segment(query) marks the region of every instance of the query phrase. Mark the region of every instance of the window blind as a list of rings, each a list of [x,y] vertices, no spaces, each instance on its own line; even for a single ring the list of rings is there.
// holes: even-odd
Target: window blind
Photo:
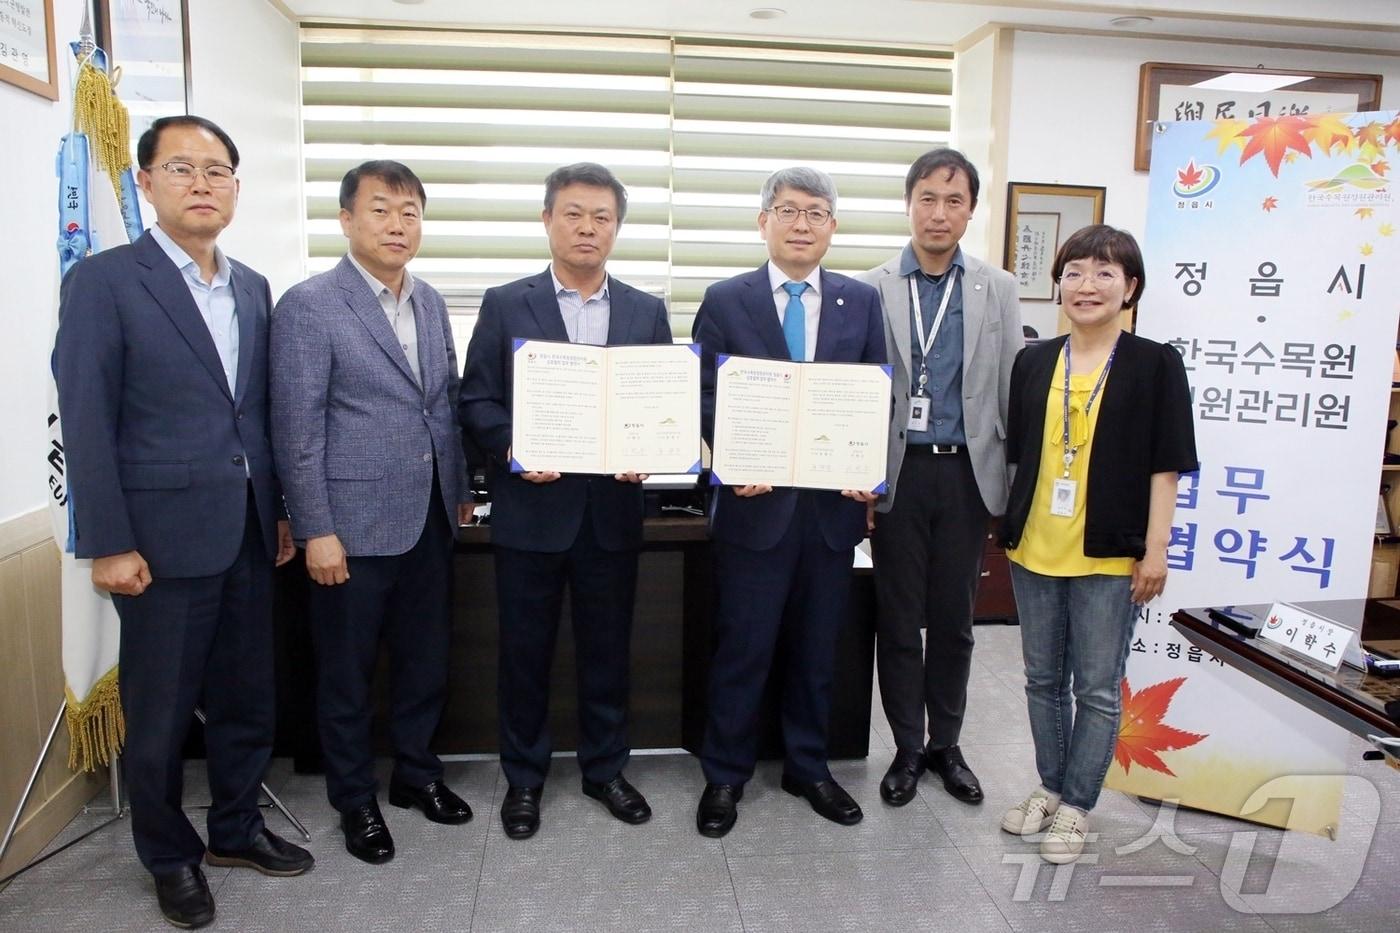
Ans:
[[[302,90],[309,272],[330,268],[346,250],[337,219],[339,179],[366,158],[393,158],[405,162],[423,179],[428,195],[422,247],[412,269],[447,295],[459,341],[464,342],[484,288],[543,270],[550,256],[540,221],[544,177],[556,166],[585,159],[608,165],[629,190],[629,210],[608,267],[611,274],[668,300],[676,337],[688,338],[694,312],[708,283],[759,265],[767,255],[756,231],[759,187],[770,172],[786,165],[809,164],[832,173],[838,187],[838,234],[824,265],[849,273],[876,265],[901,246],[907,234],[902,205],[902,174],[916,155],[947,140],[951,116],[951,52],[933,49],[878,49],[701,38],[484,32],[309,25],[302,29]]]

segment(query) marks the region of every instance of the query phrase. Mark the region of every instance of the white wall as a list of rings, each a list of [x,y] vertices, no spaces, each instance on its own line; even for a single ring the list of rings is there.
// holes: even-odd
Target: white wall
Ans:
[[[304,277],[305,227],[301,151],[299,39],[297,26],[266,0],[197,0],[190,4],[192,91],[191,112],[210,118],[228,132],[240,150],[240,199],[234,222],[220,237],[221,248],[269,278],[274,300]]]
[[[980,186],[979,203],[962,241],[966,251],[980,258],[990,257],[989,248],[992,241],[991,205],[1005,185],[1005,179],[996,177],[993,149],[995,142],[994,99],[995,58],[997,38],[994,32],[974,45],[958,53],[954,65],[953,113],[950,143],[967,157],[978,170]]]
[[[1095,36],[1087,37],[1017,31],[1012,60],[1011,107],[1007,181],[1106,186],[1105,222],[1142,236],[1147,214],[1148,174],[1133,171],[1138,75],[1141,64],[1149,61],[1284,68],[1383,74],[1382,106],[1387,109],[1400,107],[1400,60],[1390,57],[1287,49],[1237,48],[1218,44]],[[1050,302],[1022,302],[1024,318],[1044,335],[1056,333],[1056,310]]]
[[[57,303],[56,204],[55,153],[71,122],[71,90],[66,43],[78,35],[83,4],[69,0],[53,4],[61,99],[56,103],[0,82],[0,123],[6,134],[0,149],[0,178],[6,179],[6,218],[0,243],[5,287],[3,338],[0,342],[0,523],[45,505],[47,370]],[[210,117],[228,130],[242,151],[242,193],[236,221],[221,241],[228,252],[269,276],[275,297],[302,277],[304,213],[299,150],[299,59],[296,27],[265,0],[198,0],[190,4],[194,112]]]
[[[0,178],[5,180],[6,217],[0,237],[5,299],[0,304],[4,337],[0,341],[0,523],[45,505],[47,369],[56,314],[58,263],[55,245],[57,238],[57,184],[54,164],[58,145],[71,120],[71,96],[66,41],[76,37],[81,19],[80,3],[62,2],[53,5],[61,100],[55,103],[6,83],[0,83],[0,126],[4,126],[4,142],[0,146]]]

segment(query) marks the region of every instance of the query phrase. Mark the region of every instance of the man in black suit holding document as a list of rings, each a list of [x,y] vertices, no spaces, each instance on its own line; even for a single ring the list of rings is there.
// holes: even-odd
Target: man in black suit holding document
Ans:
[[[642,533],[643,499],[639,474],[587,475],[542,471],[511,472],[514,349],[517,338],[587,344],[670,344],[671,335],[664,303],[607,275],[605,265],[626,212],[626,190],[607,168],[589,162],[557,168],[547,179],[542,219],[550,242],[551,266],[544,272],[486,291],[467,354],[459,407],[462,426],[487,456],[500,631],[499,680],[500,755],[509,786],[500,812],[505,833],[516,840],[531,837],[539,827],[541,794],[552,751],[548,730],[548,688],[565,584],[569,586],[576,647],[580,726],[578,755],[584,793],[603,802],[613,816],[627,823],[644,823],[652,813],[644,798],[621,774],[630,754],[626,731],[630,635]]]

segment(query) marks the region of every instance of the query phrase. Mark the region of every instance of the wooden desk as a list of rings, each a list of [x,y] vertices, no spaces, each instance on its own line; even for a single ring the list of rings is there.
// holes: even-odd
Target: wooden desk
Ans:
[[[1189,641],[1223,661],[1348,730],[1363,737],[1369,734],[1400,736],[1400,678],[1381,678],[1344,665],[1335,675],[1290,654],[1280,647],[1259,637],[1246,637],[1213,620],[1206,609],[1191,609],[1174,612],[1171,622]],[[1248,606],[1242,608],[1266,614],[1268,606]]]

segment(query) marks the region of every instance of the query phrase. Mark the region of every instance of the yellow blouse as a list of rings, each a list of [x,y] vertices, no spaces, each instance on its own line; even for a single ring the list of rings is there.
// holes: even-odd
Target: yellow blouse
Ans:
[[[1063,450],[1063,394],[1065,358],[1062,350],[1047,395],[1042,455],[1031,505],[1018,547],[1007,552],[1008,558],[1030,571],[1047,576],[1131,575],[1135,561],[1132,557],[1092,558],[1084,555],[1084,540],[1086,493],[1092,441],[1107,385],[1100,391],[1087,420],[1083,409],[1103,368],[1089,374],[1072,375],[1070,379],[1070,441],[1078,449],[1069,471],[1069,478],[1077,483],[1073,514],[1069,517],[1052,515],[1050,509],[1055,480],[1064,476]]]

